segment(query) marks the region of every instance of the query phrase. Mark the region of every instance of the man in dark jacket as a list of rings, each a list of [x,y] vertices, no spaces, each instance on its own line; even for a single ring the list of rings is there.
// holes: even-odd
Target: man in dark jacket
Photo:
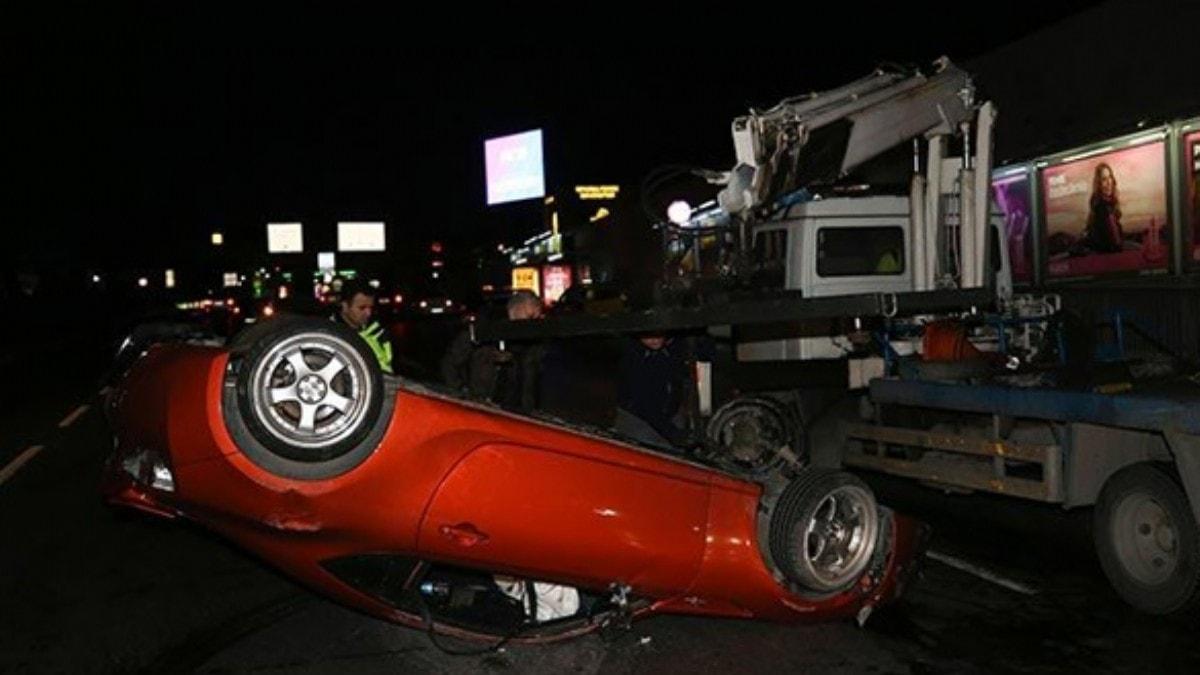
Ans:
[[[627,340],[623,346],[619,372],[618,407],[614,428],[620,433],[638,441],[670,450],[680,451],[690,444],[688,433],[675,421],[680,417],[687,387],[691,384],[690,359],[683,341],[660,335],[644,335]]]
[[[474,398],[488,400],[510,409],[529,413],[537,407],[538,378],[543,350],[540,345],[529,343],[509,343],[501,350],[498,345],[488,344],[477,345],[472,342],[468,331],[463,331],[454,339],[441,362],[442,379],[453,388]],[[506,309],[509,321],[536,319],[542,317],[542,306],[539,298],[530,291],[517,291],[509,300]]]

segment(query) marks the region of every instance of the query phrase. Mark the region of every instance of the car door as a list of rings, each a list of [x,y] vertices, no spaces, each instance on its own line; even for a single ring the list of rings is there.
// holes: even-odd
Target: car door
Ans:
[[[485,569],[501,570],[534,578],[604,588],[614,581],[626,584],[641,593],[667,593],[685,589],[696,574],[704,550],[709,488],[702,469],[612,444],[569,437],[557,448],[509,443],[489,443],[476,448],[451,471],[433,497],[421,527],[419,549],[429,558]]]

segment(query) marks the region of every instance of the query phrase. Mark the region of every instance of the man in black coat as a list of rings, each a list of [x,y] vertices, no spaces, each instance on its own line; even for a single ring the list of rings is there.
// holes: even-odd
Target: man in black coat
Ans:
[[[692,382],[690,369],[692,361],[684,340],[679,340],[662,335],[644,335],[625,340],[620,361],[618,393],[618,407],[614,428],[620,433],[647,444],[678,452],[690,444],[689,433],[676,421],[680,418],[688,387]]]
[[[502,351],[498,345],[488,344],[477,345],[472,342],[468,331],[463,331],[452,342],[441,362],[442,379],[451,387],[474,398],[492,401],[507,409],[530,412],[537,408],[538,379],[543,351],[541,345],[530,343],[508,343]],[[509,300],[506,309],[509,320],[525,320],[542,318],[542,307],[540,299],[530,291],[517,291]]]

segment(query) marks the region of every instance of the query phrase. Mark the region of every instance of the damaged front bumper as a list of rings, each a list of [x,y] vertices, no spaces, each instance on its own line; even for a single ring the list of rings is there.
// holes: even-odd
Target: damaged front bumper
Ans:
[[[174,519],[183,515],[170,503],[176,489],[175,478],[166,453],[137,445],[127,446],[121,443],[119,438],[114,438],[114,448],[105,465],[101,480],[101,494],[107,503],[130,508],[164,518]]]

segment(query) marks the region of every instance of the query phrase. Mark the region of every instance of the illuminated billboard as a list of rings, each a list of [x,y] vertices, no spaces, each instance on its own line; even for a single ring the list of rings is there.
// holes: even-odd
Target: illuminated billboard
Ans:
[[[620,185],[579,185],[574,188],[580,200],[612,200],[616,198],[620,191]]]
[[[1165,144],[1160,141],[1122,149],[1100,152],[1045,168],[1041,175],[1045,213],[1048,277],[1057,278],[1166,268],[1170,257],[1170,226],[1168,221],[1165,174]]]
[[[302,223],[267,223],[268,253],[297,253],[303,251]]]
[[[534,198],[542,198],[545,194],[543,158],[542,131],[539,129],[485,141],[485,159],[487,204],[492,205]]]
[[[385,230],[383,222],[338,222],[338,251],[344,252],[385,251]]]
[[[532,267],[517,267],[512,269],[511,278],[513,291],[522,290],[528,290],[540,296],[540,281],[538,268]]]
[[[1013,281],[1018,283],[1031,282],[1033,278],[1034,258],[1033,254],[1034,234],[1032,230],[1032,208],[1030,186],[1030,181],[1026,170],[1022,169],[1015,173],[994,178],[992,182],[993,196],[996,203],[1004,215],[1005,226]]]
[[[547,307],[558,301],[563,294],[572,284],[572,268],[567,265],[545,265],[542,269],[543,302]]]

